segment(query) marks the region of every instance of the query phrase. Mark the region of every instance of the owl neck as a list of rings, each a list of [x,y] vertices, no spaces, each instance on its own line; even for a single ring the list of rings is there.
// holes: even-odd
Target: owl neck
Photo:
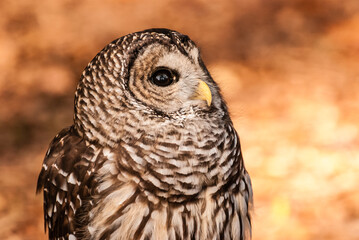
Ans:
[[[242,165],[239,140],[237,135],[227,114],[220,116],[198,116],[194,113],[187,114],[185,118],[173,116],[169,118],[156,116],[137,111],[118,111],[114,114],[109,114],[110,118],[96,116],[96,122],[92,116],[81,115],[79,111],[75,118],[75,127],[81,136],[90,141],[115,151],[117,155],[111,160],[119,172],[126,172],[126,176],[119,174],[118,180],[125,182],[134,180],[142,192],[146,192],[154,197],[164,198],[173,202],[180,202],[192,199],[203,193],[205,188],[210,190],[214,194],[230,187],[229,183],[238,179],[241,171]],[[104,174],[110,174],[106,170]]]
[[[214,127],[210,124],[208,126],[186,125],[186,128],[181,128],[168,126],[155,134],[150,131],[143,133],[136,139],[132,134],[132,138],[124,138],[116,147],[120,157],[115,160],[119,172],[125,171],[136,179],[137,184],[141,191],[154,198],[161,198],[173,203],[181,203],[192,199],[196,199],[208,189],[214,194],[226,191],[230,186],[230,182],[234,182],[239,179],[240,169],[242,165],[240,154],[239,140],[231,122],[220,126]],[[117,177],[121,181],[128,181],[128,174],[125,178]]]

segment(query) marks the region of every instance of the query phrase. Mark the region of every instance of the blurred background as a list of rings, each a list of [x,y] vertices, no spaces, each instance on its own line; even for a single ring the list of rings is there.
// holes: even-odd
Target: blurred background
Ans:
[[[203,58],[214,78],[219,84],[228,103],[235,126],[240,135],[246,166],[252,177],[255,201],[255,212],[253,218],[253,239],[359,239],[359,0],[290,0],[242,0],[238,1],[172,0],[155,0],[54,1],[0,0],[0,239],[46,239],[43,229],[42,195],[35,195],[36,180],[49,142],[64,127],[72,124],[73,102],[75,88],[82,71],[89,61],[109,42],[128,33],[154,27],[171,28],[188,35],[201,47]]]

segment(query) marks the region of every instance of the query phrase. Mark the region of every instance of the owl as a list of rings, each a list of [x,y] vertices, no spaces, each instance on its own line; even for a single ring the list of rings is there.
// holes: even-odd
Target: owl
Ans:
[[[43,191],[45,232],[48,228],[49,239],[114,239],[118,240],[141,239],[167,240],[184,239],[225,239],[242,240],[251,238],[251,228],[252,190],[250,177],[245,169],[238,137],[219,89],[201,59],[198,47],[189,37],[168,29],[150,29],[124,36],[112,42],[96,55],[83,72],[75,93],[74,124],[62,130],[52,141],[46,154],[38,180],[37,192]]]

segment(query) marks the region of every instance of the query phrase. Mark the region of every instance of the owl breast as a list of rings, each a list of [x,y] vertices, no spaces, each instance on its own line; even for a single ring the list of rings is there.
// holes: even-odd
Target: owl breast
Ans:
[[[244,168],[236,159],[240,159],[240,152],[236,150],[239,143],[236,135],[232,138],[234,131],[229,125],[216,139],[203,138],[194,145],[193,140],[193,131],[189,131],[182,136],[174,133],[153,139],[145,135],[133,142],[124,142],[119,145],[116,151],[107,148],[103,149],[103,156],[108,158],[98,172],[99,184],[97,188],[98,194],[93,208],[90,213],[90,221],[86,231],[96,239],[221,239],[242,239],[249,234],[247,229],[250,224],[247,202],[249,197],[247,192],[250,187],[249,178],[241,177],[246,175]]]
[[[136,186],[132,184],[125,184],[122,188],[108,196],[103,202],[104,206],[96,208],[92,211],[94,217],[87,230],[96,239],[151,239],[155,240],[184,239],[247,239],[250,235],[249,231],[250,223],[246,212],[240,212],[239,209],[246,207],[244,196],[224,194],[214,199],[211,194],[212,189],[205,190],[200,198],[193,202],[189,202],[183,205],[169,204],[162,202],[155,204],[156,200],[152,199],[145,195],[140,194],[136,189]],[[245,185],[244,180],[240,184]]]

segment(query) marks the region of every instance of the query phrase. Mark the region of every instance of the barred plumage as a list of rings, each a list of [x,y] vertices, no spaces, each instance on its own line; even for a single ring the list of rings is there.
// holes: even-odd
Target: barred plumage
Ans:
[[[75,95],[75,106],[74,125],[61,131],[50,144],[38,181],[38,193],[43,188],[45,226],[49,231],[49,239],[249,239],[251,234],[252,189],[249,176],[244,167],[238,135],[234,129],[218,87],[211,77],[200,57],[198,48],[188,37],[177,32],[165,29],[150,29],[125,36],[109,44],[92,60],[83,73]]]

